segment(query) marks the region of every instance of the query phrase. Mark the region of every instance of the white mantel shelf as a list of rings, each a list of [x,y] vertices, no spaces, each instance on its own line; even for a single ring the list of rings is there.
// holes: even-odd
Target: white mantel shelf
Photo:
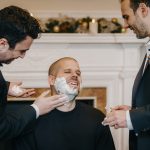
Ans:
[[[42,33],[41,37],[40,38],[35,40],[34,42],[37,43],[60,43],[58,44],[67,43],[79,43],[77,44],[84,43],[117,43],[144,43],[149,39],[137,39],[135,35],[135,34],[122,33],[118,34],[106,33],[102,33],[94,35],[90,34],[72,33],[67,34],[63,33],[59,34],[60,33]]]

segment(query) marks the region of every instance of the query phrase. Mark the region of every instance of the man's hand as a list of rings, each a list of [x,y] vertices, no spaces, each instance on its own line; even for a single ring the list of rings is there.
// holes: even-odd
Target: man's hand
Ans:
[[[26,89],[21,87],[21,84],[23,83],[19,82],[10,82],[8,93],[8,95],[16,97],[21,97],[25,98],[30,96],[34,94],[35,94],[35,90],[33,89]]]
[[[41,115],[45,114],[49,112],[57,107],[58,107],[65,104],[65,103],[69,101],[68,100],[67,96],[63,95],[56,95],[48,97],[48,95],[49,91],[45,91],[47,92],[44,92],[37,98],[33,104],[34,104],[38,107],[39,111],[39,115]]]
[[[103,125],[108,125],[115,128],[116,129],[120,128],[124,128],[127,127],[126,118],[126,112],[124,110],[120,110],[116,111],[114,110],[108,114],[107,115],[103,122]]]
[[[131,109],[131,108],[130,106],[122,105],[121,106],[117,106],[113,108],[111,108],[111,112],[106,115],[106,117],[102,123],[104,125],[108,125],[115,128],[115,129],[122,128],[126,128],[127,126],[126,115],[126,111]]]

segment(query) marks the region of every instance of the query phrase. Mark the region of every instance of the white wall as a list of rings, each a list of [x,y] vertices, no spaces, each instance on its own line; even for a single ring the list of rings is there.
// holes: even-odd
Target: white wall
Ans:
[[[43,10],[56,11],[67,11],[65,10],[74,11],[120,11],[120,7],[119,0],[83,0],[22,0],[0,0],[0,8],[7,7],[5,6],[12,5],[16,5],[22,7],[31,11]]]

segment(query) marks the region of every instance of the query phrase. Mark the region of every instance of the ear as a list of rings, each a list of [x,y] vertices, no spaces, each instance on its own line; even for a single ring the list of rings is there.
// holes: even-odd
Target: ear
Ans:
[[[9,45],[8,42],[5,38],[1,38],[0,41],[0,51],[7,51],[9,49]]]
[[[56,77],[53,75],[49,75],[48,80],[50,86],[53,85],[54,85]]]
[[[138,8],[140,11],[142,16],[145,17],[147,16],[149,11],[149,7],[147,7],[145,3],[140,3]]]

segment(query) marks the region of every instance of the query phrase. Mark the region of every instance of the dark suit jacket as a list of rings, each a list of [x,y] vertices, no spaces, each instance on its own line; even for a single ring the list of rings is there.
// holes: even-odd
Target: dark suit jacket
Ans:
[[[23,130],[24,129],[34,122],[35,122],[36,118],[36,114],[34,109],[30,106],[26,106],[21,109],[18,108],[15,113],[11,114],[12,113],[7,113],[5,112],[5,108],[7,103],[7,99],[8,85],[6,81],[5,81],[1,72],[0,70],[0,141],[2,141],[6,139],[10,139],[19,135]]]
[[[144,63],[146,61],[143,61],[143,63],[135,81],[135,83],[133,87],[132,106],[133,108],[130,112],[131,121],[134,129],[134,131],[130,131],[130,137],[129,141],[130,145],[130,150],[149,150],[150,148],[150,65],[148,65],[142,77],[142,74]]]

